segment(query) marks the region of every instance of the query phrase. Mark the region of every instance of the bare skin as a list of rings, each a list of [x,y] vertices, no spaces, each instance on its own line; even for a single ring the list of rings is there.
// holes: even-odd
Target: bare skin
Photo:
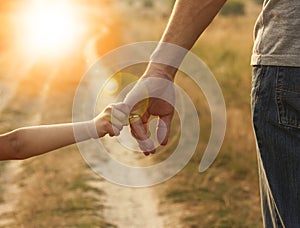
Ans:
[[[174,7],[167,26],[160,41],[177,45],[188,50],[190,50],[198,38],[211,22],[227,0],[177,0]],[[158,116],[157,132],[157,136],[161,135],[160,132],[164,131],[164,140],[159,140],[163,146],[167,143],[174,110],[173,106],[165,101],[158,98],[150,98],[145,102],[140,102],[131,110],[131,114],[138,114],[142,117],[130,124],[132,134],[137,140],[145,155],[155,153],[155,149],[145,143],[150,145],[147,132],[148,130],[148,121],[151,115]],[[153,56],[152,60],[149,64],[147,69],[141,79],[149,77],[153,77],[165,79],[174,80],[177,69],[170,66],[155,63],[155,56],[168,55],[168,50],[161,48],[157,48]],[[130,100],[130,96],[137,96],[134,88],[127,96],[128,100]],[[182,58],[185,56],[180,56],[178,58]],[[124,102],[126,103],[126,98]]]
[[[91,121],[76,123],[59,124],[35,126],[20,128],[4,134],[0,135],[0,160],[9,160],[24,159],[43,154],[62,147],[93,138],[99,138],[108,134],[111,136],[115,136],[119,134],[123,126],[121,125],[111,123],[111,107],[108,107]],[[76,128],[76,132],[81,132],[75,139],[74,128]],[[97,129],[95,133],[93,133],[93,129]]]
[[[70,123],[68,124],[61,124],[21,128],[5,134],[0,135],[0,160],[17,159],[23,159],[39,155],[76,142],[74,135],[74,125]],[[167,26],[160,41],[174,44],[189,50],[194,44],[198,38],[210,23],[226,1],[227,0],[177,0]],[[134,120],[130,124],[132,135],[136,138],[142,150],[148,155],[151,153],[155,153],[155,149],[144,143],[149,144],[148,135],[148,121],[151,115],[158,116],[157,135],[163,135],[163,139],[159,140],[162,146],[167,144],[172,119],[174,112],[173,106],[165,101],[157,98],[150,98],[145,102],[141,102],[134,106],[131,111],[127,111],[126,99],[123,104],[116,105],[115,108],[125,113],[138,114],[141,118]],[[77,128],[82,132],[80,139],[81,141],[97,137],[102,137],[107,134],[111,136],[117,135],[122,128],[123,124],[112,124],[109,118],[110,109],[107,109],[94,119],[94,120],[77,124]],[[155,55],[159,55],[166,50],[157,48],[153,61],[149,63],[148,67],[142,78],[153,77],[172,80],[174,79],[177,69],[164,65],[155,63]],[[95,123],[98,136],[92,136],[89,129]],[[130,96],[137,96],[132,90],[127,97],[130,101]],[[119,121],[124,124],[124,119]]]

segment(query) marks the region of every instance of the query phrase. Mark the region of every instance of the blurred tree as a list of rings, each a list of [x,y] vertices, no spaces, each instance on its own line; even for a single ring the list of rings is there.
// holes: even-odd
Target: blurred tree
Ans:
[[[145,6],[143,7],[152,8],[154,5],[153,0],[144,0],[143,5]]]
[[[241,0],[228,0],[227,2],[221,10],[220,13],[222,15],[244,15],[245,13],[245,5],[243,1]],[[258,1],[260,0],[255,0]]]
[[[263,4],[264,0],[254,0],[255,2],[261,5]]]

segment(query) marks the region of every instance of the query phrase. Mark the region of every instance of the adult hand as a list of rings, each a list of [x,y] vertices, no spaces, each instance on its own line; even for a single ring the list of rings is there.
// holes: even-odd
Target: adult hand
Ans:
[[[157,67],[152,66],[147,69],[145,73],[130,92],[129,92],[123,102],[130,108],[129,122],[132,135],[137,141],[141,150],[147,155],[155,153],[155,147],[153,141],[149,138],[148,123],[150,116],[157,116],[158,118],[156,132],[157,139],[161,146],[167,144],[170,131],[171,123],[174,113],[174,105],[175,97],[173,79],[169,76],[164,71]]]

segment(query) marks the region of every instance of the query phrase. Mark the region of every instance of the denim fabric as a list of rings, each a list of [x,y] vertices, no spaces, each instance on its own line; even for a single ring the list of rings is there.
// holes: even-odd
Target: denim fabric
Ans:
[[[258,163],[263,219],[264,227],[273,227],[300,228],[300,67],[260,66],[254,66],[253,71],[252,90],[251,94],[252,98],[252,107],[253,125],[256,137],[258,149]]]

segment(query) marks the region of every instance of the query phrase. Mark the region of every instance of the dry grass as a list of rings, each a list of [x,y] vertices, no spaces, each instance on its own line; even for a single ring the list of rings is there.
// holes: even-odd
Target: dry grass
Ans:
[[[228,121],[226,137],[221,152],[212,167],[204,173],[198,174],[198,165],[207,142],[209,134],[210,123],[208,107],[201,93],[191,92],[191,82],[180,74],[176,82],[189,93],[197,107],[201,120],[201,139],[194,156],[188,165],[175,177],[159,186],[160,192],[162,213],[169,213],[170,217],[175,216],[180,218],[184,227],[261,227],[255,147],[252,130],[249,104],[250,100],[251,70],[249,63],[252,43],[252,29],[258,7],[247,2],[247,15],[242,17],[226,18],[218,17],[195,46],[193,51],[206,62],[217,78],[223,90],[227,106]],[[20,195],[22,199],[13,215],[16,222],[15,227],[60,227],[64,226],[73,227],[109,227],[113,224],[106,224],[102,216],[103,205],[95,199],[103,194],[86,184],[95,177],[86,166],[80,155],[75,147],[68,147],[40,157],[31,159],[24,163],[24,171],[20,177]],[[123,36],[123,42],[131,42],[145,40],[158,40],[167,21],[168,8],[157,15],[155,8],[142,10],[139,5],[128,8],[128,4],[120,1],[120,17],[117,23],[117,35]],[[63,67],[63,71],[53,81],[47,97],[46,104],[42,110],[42,123],[66,122],[71,120],[71,108],[74,90],[84,69],[75,64],[81,61],[74,58],[71,65]],[[1,117],[1,132],[20,126],[20,122],[8,125],[13,119],[29,118],[30,114],[24,114],[17,106],[25,103],[23,99],[12,105],[10,110],[6,110]],[[39,84],[43,82],[43,78],[35,79],[34,83],[25,83],[23,89],[28,90],[27,96],[35,97]],[[118,39],[108,44],[103,52],[120,44]],[[0,173],[3,167],[0,163]]]
[[[82,158],[76,146],[70,146],[41,156],[24,161],[21,166],[22,172],[15,176],[5,173],[6,162],[0,162],[0,203],[3,195],[2,185],[6,192],[11,190],[7,178],[14,179],[18,186],[17,204],[13,212],[0,215],[1,221],[6,218],[14,222],[4,227],[113,227],[113,225],[106,223],[103,218],[103,206],[101,202],[104,193],[89,185],[88,182],[96,178]],[[70,54],[67,59],[52,59],[40,58],[25,72],[18,72],[27,63],[26,59],[21,62],[21,56],[14,56],[10,46],[2,45],[6,42],[10,42],[3,31],[4,27],[0,31],[0,48],[4,48],[1,63],[1,76],[10,73],[18,86],[15,95],[1,113],[0,126],[1,133],[17,128],[34,124],[46,124],[67,122],[71,121],[72,104],[75,91],[81,77],[87,69],[82,54],[84,43]],[[13,74],[24,74],[22,79]],[[44,89],[46,84],[50,85],[48,89]]]
[[[87,181],[94,180],[95,176],[85,163],[77,149],[76,146],[70,146],[44,155],[26,160],[22,164],[22,171],[16,178],[19,187],[18,202],[14,211],[5,216],[13,219],[14,223],[6,227],[100,227],[109,226],[102,218],[103,207],[97,199],[103,197],[103,192],[88,185]],[[83,65],[78,64],[81,60],[78,52],[77,57],[73,56],[73,62],[59,67],[60,71],[56,73],[53,79],[48,79],[49,75],[43,72],[51,72],[51,68],[44,68],[40,69],[41,63],[37,64],[20,83],[14,98],[1,114],[1,132],[5,132],[12,129],[32,124],[45,124],[71,122],[72,103],[75,90],[81,77],[85,70]],[[44,84],[49,82],[49,89],[44,99],[40,99],[45,95],[41,94]],[[40,118],[39,122],[33,117],[40,113]],[[0,171],[5,167],[5,163],[1,163]],[[1,175],[9,175],[2,172]]]
[[[196,106],[201,119],[201,138],[194,157],[186,167],[177,175],[166,183],[160,185],[160,189],[162,201],[162,213],[167,213],[182,219],[182,227],[261,227],[261,220],[255,143],[252,132],[250,106],[251,74],[250,58],[252,45],[252,31],[256,17],[259,12],[259,6],[249,0],[246,4],[246,16],[224,17],[218,16],[194,47],[192,51],[202,58],[215,75],[223,91],[227,107],[227,132],[222,149],[217,159],[210,169],[204,173],[199,174],[197,170],[210,133],[210,125],[209,110],[201,92],[197,93],[195,89],[191,89],[191,81],[181,75],[177,77],[176,81],[190,96]],[[128,20],[131,26],[128,30],[134,32],[129,34],[137,34],[128,41],[158,39],[167,21],[162,17],[159,24],[153,23],[152,19],[156,16],[140,17],[141,12],[130,16]],[[142,23],[146,29],[140,29]]]
[[[192,50],[203,59],[214,73],[222,88],[227,107],[227,130],[223,146],[217,159],[209,170],[204,173],[199,174],[197,170],[201,155],[205,148],[210,129],[207,107],[201,98],[196,100],[194,94],[194,98],[201,120],[201,132],[202,136],[195,155],[192,160],[182,172],[168,182],[167,186],[163,186],[166,198],[165,204],[172,203],[166,211],[171,213],[180,208],[181,212],[178,216],[182,218],[184,227],[261,227],[261,220],[257,171],[255,142],[253,136],[251,123],[250,102],[251,76],[250,58],[252,43],[252,31],[257,11],[250,12],[245,16],[235,17],[218,17],[204,34]],[[248,7],[257,7],[250,3]],[[184,87],[186,83],[178,83]]]

